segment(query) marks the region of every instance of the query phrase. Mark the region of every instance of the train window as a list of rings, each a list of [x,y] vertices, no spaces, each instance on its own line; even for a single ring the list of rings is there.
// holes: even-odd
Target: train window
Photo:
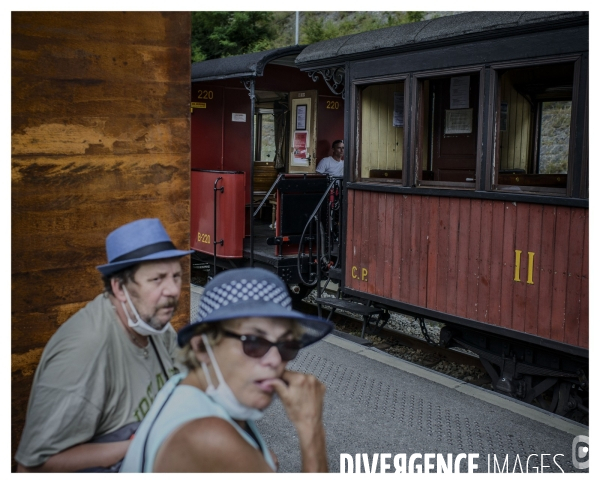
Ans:
[[[479,73],[462,73],[445,76],[422,78],[418,80],[418,97],[419,109],[417,158],[419,164],[417,171],[417,177],[420,185],[447,186],[466,188],[474,188],[477,170],[478,148],[477,142],[479,130],[479,103],[480,77]]]
[[[571,128],[574,67],[573,62],[560,64],[542,65],[500,70],[498,74],[499,84],[497,106],[497,162],[496,187],[502,189],[566,193],[569,159],[570,132]]]
[[[360,179],[366,179],[389,180],[397,182],[402,182],[402,175],[404,152],[405,99],[405,84],[403,80],[399,82],[371,85],[364,88],[361,93],[360,112],[360,132],[359,153]]]
[[[255,161],[259,161],[272,162],[275,158],[276,145],[275,142],[275,124],[274,120],[273,109],[259,109],[255,117],[256,149]]]

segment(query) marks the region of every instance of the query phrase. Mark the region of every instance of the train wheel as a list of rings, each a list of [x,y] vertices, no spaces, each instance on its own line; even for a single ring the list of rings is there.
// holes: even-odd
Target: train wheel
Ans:
[[[583,423],[587,424],[589,418],[588,401],[589,397],[587,393],[576,384],[571,382],[562,380],[555,383],[551,388],[536,397],[531,403],[536,404],[543,409],[561,416]]]
[[[589,413],[587,397],[587,392],[581,391],[576,384],[573,384],[567,381],[564,381],[557,385],[558,399],[558,403],[555,412],[557,414],[576,421],[587,424],[589,421]]]

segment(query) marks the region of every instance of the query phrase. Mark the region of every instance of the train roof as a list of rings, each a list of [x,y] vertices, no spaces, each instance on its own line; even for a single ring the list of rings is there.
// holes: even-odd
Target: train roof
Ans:
[[[306,47],[296,58],[296,65],[301,68],[317,64],[331,64],[333,59],[339,61],[362,57],[368,52],[377,50],[379,55],[388,52],[419,48],[438,43],[467,41],[482,36],[486,37],[503,35],[507,29],[525,31],[546,24],[558,25],[588,23],[589,12],[499,12],[470,12],[370,31],[319,42]]]
[[[304,44],[242,55],[210,60],[193,63],[191,67],[191,78],[192,82],[232,78],[241,78],[262,76],[266,65],[270,62],[285,65],[289,65],[294,66],[294,61],[297,55],[304,49]]]

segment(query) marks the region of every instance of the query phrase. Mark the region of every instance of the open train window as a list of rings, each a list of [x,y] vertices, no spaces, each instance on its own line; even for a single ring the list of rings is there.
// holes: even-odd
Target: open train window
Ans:
[[[360,102],[359,165],[359,177],[363,180],[389,181],[401,183],[403,179],[405,108],[405,82],[401,80],[396,82],[370,85],[363,88],[361,92]]]
[[[257,106],[254,117],[255,149],[254,175],[253,179],[255,196],[262,196],[270,189],[278,174],[285,166],[285,157],[287,150],[287,109],[278,101],[285,98],[280,93],[265,91],[257,91],[257,98],[261,101]]]
[[[502,190],[538,192],[550,192],[560,194],[566,194],[569,164],[570,138],[572,118],[574,63],[548,64],[497,70],[499,86],[498,91],[496,125],[496,188]]]
[[[475,188],[477,171],[479,124],[480,84],[480,72],[468,72],[442,76],[418,76],[418,111],[417,180],[419,185],[442,186],[457,188]]]
[[[273,109],[268,109],[260,108],[255,116],[256,149],[255,150],[255,161],[271,162],[274,160],[276,148],[275,141],[275,126]]]

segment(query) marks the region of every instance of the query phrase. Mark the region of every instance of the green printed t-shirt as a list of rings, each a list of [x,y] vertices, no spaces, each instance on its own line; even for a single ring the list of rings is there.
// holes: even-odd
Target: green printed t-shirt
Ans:
[[[132,343],[121,324],[109,298],[101,294],[65,322],[52,337],[45,348],[35,375],[28,406],[25,426],[15,460],[26,467],[42,465],[50,457],[66,449],[112,432],[126,425],[143,419],[156,395],[165,382],[164,374],[150,342],[146,348],[139,348]],[[170,377],[179,371],[173,360],[177,346],[175,331],[170,327],[164,334],[153,336],[159,355]]]

